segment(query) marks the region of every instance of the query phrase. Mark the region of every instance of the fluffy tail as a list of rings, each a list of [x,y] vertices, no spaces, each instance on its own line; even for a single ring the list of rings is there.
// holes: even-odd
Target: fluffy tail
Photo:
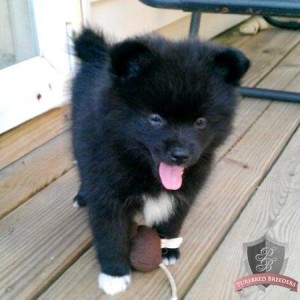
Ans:
[[[84,28],[81,33],[74,38],[74,48],[76,56],[83,62],[102,62],[105,60],[108,46],[102,33],[96,32],[89,28]]]

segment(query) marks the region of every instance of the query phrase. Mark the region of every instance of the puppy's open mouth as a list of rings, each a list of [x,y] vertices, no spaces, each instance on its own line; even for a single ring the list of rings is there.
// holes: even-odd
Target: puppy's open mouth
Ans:
[[[181,187],[182,183],[182,178],[184,171],[184,167],[182,166],[170,165],[164,164],[166,163],[161,162],[158,169],[160,178],[163,185],[167,190],[177,190]]]

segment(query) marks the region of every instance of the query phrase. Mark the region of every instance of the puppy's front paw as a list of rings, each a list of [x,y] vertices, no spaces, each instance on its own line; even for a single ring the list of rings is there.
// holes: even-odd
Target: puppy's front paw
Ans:
[[[130,283],[131,282],[130,275],[120,276],[114,276],[108,275],[104,273],[100,273],[98,278],[98,282],[99,288],[103,290],[106,294],[113,295],[126,290]]]
[[[76,208],[85,207],[86,205],[86,194],[84,192],[80,191],[75,197],[73,201],[73,207]]]
[[[177,249],[163,248],[162,251],[163,263],[166,265],[175,265],[177,262],[180,256],[180,252],[179,249]]]

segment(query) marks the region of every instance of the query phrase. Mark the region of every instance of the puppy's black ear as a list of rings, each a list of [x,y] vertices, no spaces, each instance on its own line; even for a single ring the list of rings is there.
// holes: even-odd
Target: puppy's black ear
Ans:
[[[112,48],[110,52],[111,62],[111,72],[113,76],[123,79],[136,76],[141,72],[146,69],[152,64],[154,59],[154,55],[150,49],[141,41],[127,40],[129,41],[122,42],[116,45]]]
[[[222,48],[217,51],[214,57],[214,62],[221,71],[224,77],[226,82],[236,85],[238,85],[240,80],[250,67],[250,62],[248,58],[240,51],[236,49],[230,48]]]

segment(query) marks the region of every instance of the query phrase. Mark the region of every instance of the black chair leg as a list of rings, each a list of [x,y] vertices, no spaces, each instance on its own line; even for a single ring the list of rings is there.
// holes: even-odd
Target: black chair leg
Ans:
[[[201,13],[200,11],[196,11],[192,13],[190,25],[189,32],[189,36],[190,38],[194,38],[198,36],[199,28],[200,27]]]

